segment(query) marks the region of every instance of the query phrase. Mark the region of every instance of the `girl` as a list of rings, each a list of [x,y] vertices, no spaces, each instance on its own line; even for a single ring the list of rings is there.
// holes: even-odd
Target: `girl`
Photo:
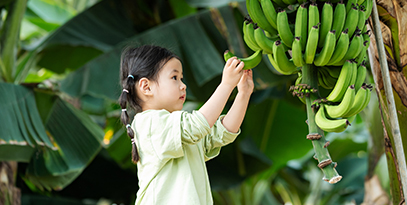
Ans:
[[[123,91],[119,99],[122,110],[121,120],[126,126],[128,134],[133,143],[132,158],[133,162],[137,164],[138,171],[139,187],[137,194],[136,204],[213,204],[209,181],[206,169],[205,161],[212,159],[218,155],[221,147],[233,142],[240,132],[240,126],[242,122],[254,87],[251,70],[242,71],[243,63],[236,58],[229,59],[224,66],[221,82],[209,100],[197,111],[190,113],[181,110],[186,98],[186,86],[183,82],[183,76],[182,65],[179,58],[165,48],[147,45],[136,48],[126,48],[122,54],[121,63],[121,80]],[[231,93],[237,85],[238,93],[231,108],[226,115],[220,115]],[[137,112],[130,126],[126,108],[128,103]]]

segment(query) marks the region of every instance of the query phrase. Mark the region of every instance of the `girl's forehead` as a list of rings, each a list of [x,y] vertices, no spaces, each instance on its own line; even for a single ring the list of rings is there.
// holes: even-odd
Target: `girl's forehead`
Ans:
[[[171,73],[173,72],[177,73],[181,73],[181,75],[183,71],[181,62],[177,59],[176,58],[172,58],[165,64],[161,70],[161,72]]]

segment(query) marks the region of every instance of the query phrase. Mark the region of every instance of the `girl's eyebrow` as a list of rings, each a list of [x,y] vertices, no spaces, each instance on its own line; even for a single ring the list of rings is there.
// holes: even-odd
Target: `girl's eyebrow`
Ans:
[[[173,70],[172,72],[179,73],[180,73],[178,70],[174,69]],[[181,73],[182,75],[183,73],[184,72]]]

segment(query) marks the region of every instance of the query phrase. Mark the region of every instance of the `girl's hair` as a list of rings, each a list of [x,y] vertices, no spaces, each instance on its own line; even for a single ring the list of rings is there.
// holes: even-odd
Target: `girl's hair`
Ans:
[[[133,163],[137,163],[140,159],[134,139],[134,133],[130,125],[127,109],[127,103],[137,113],[142,111],[139,98],[137,95],[136,86],[138,81],[142,78],[146,78],[153,81],[156,81],[160,70],[170,59],[175,58],[180,59],[175,54],[165,48],[151,45],[145,45],[138,47],[129,47],[125,48],[121,55],[120,74],[121,83],[123,90],[119,98],[119,103],[122,109],[121,120],[126,126],[128,136],[129,136],[132,141],[132,159]]]

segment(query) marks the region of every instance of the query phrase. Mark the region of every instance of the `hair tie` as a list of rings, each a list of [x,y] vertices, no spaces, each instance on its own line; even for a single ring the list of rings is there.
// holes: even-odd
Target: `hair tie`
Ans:
[[[130,74],[129,73],[128,78],[130,78],[134,79],[134,76]]]
[[[126,109],[122,109],[122,112],[127,111]]]
[[[131,125],[129,124],[127,124],[126,127],[127,128],[131,127]]]
[[[133,137],[131,140],[131,144],[135,144],[135,141]]]
[[[123,92],[129,93],[130,92],[126,89],[123,89]]]

